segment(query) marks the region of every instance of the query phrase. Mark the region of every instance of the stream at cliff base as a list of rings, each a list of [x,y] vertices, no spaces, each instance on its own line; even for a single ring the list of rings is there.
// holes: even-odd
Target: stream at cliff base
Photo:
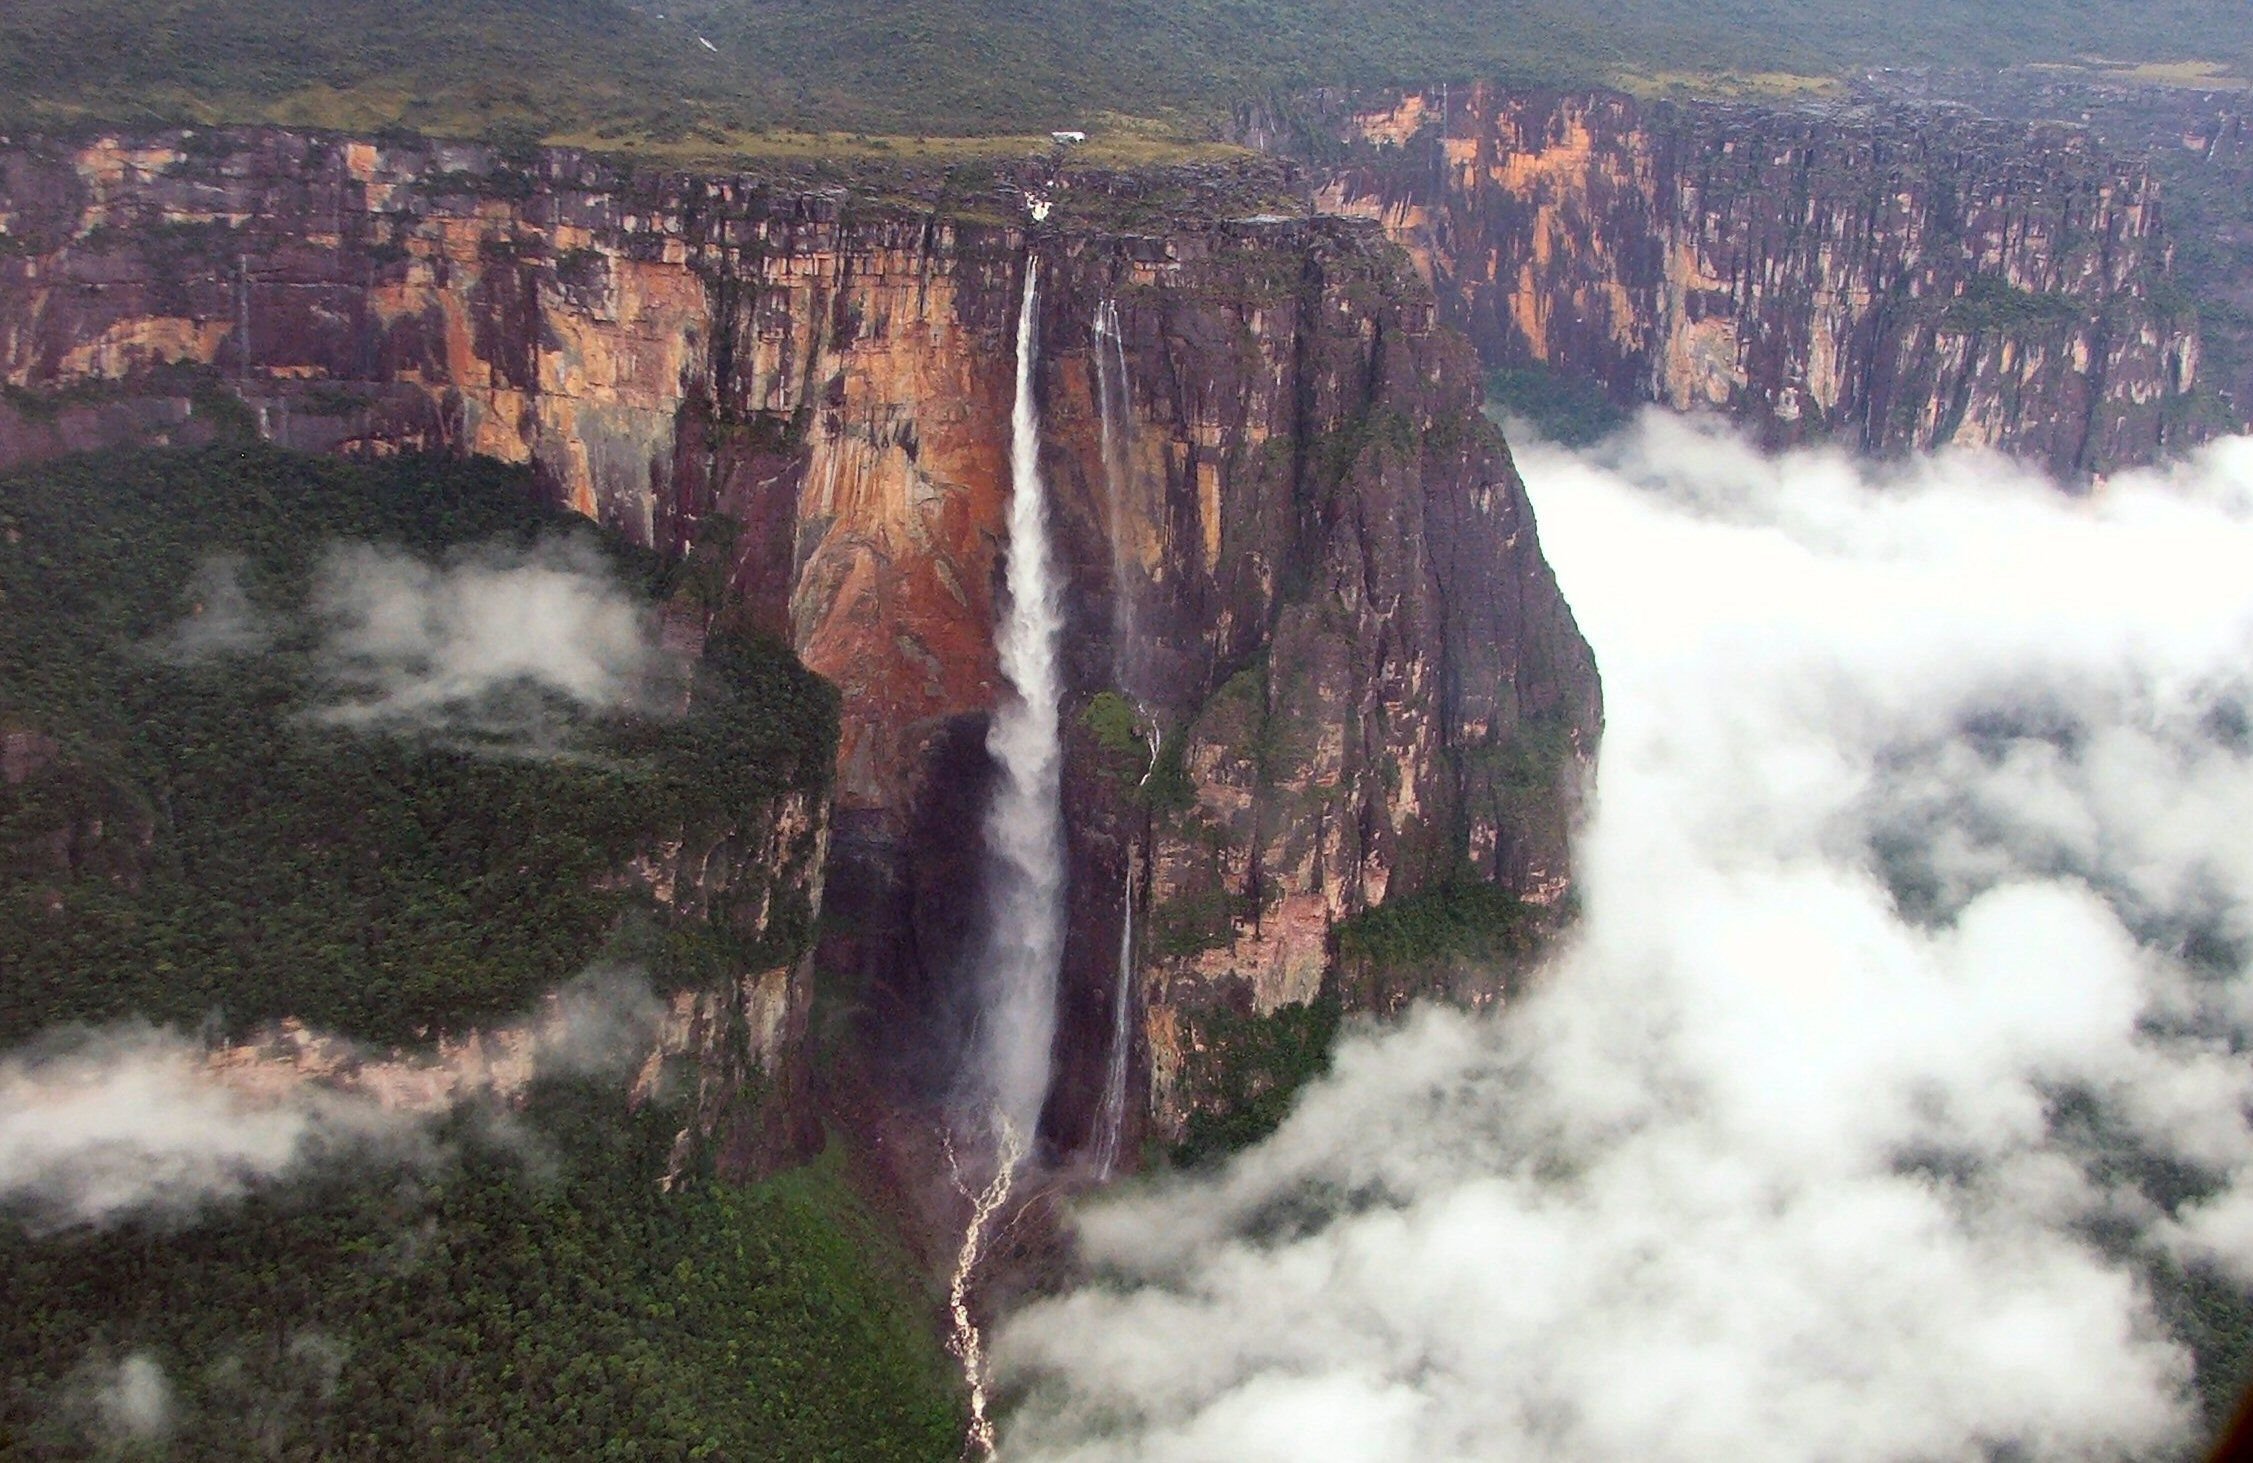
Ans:
[[[1525,997],[1493,1016],[1433,1008],[1353,1036],[1276,1136],[1219,1171],[1089,1201],[1076,1226],[1094,1281],[1009,1317],[993,1341],[1007,1459],[1838,1459],[2170,1456],[2204,1433],[2243,1377],[2210,1340],[2212,1319],[2253,1315],[2253,976],[2253,438],[2075,497],[1996,457],[1953,454],[1876,467],[1823,451],[1768,458],[1720,430],[1654,414],[1584,454],[1519,443],[1545,546],[1603,669],[1608,717],[1598,798],[1577,850],[1581,919]]]

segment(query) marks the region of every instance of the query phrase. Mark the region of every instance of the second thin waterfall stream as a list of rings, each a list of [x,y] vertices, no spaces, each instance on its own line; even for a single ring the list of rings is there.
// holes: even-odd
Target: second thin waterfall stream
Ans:
[[[1093,327],[1101,430],[1100,440],[1112,561],[1115,614],[1113,679],[1123,686],[1135,635],[1134,599],[1127,582],[1124,529],[1125,435],[1128,408],[1125,357],[1115,302],[1104,299],[1096,313]],[[1132,1041],[1134,986],[1136,854],[1130,846],[1122,890],[1121,933],[1112,1003],[1110,1042],[1092,1155],[1098,1181],[1110,1179],[1116,1167],[1125,1120]]]

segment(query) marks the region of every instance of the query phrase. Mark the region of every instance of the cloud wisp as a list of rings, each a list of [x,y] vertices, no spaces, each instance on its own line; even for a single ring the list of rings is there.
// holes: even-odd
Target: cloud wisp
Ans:
[[[273,631],[252,601],[243,583],[245,561],[241,555],[217,554],[204,558],[186,589],[188,614],[155,648],[163,658],[183,663],[203,662],[229,656],[258,654],[272,646]]]
[[[146,1353],[134,1352],[113,1368],[96,1368],[92,1401],[101,1432],[113,1443],[151,1443],[161,1439],[171,1428],[175,1412],[171,1382],[160,1364]]]
[[[521,1097],[536,1076],[625,1076],[657,1041],[665,1009],[638,974],[600,967],[568,982],[524,1018],[417,1050],[370,1052],[342,1039],[288,1024],[255,1043],[217,1049],[170,1030],[137,1023],[64,1031],[0,1055],[0,1212],[19,1212],[38,1230],[100,1226],[143,1215],[179,1222],[305,1172],[325,1158],[350,1156],[354,1161],[427,1162],[438,1153],[432,1129],[449,1111],[467,1104],[500,1104]]]
[[[1604,669],[1608,718],[1598,803],[1579,850],[1585,918],[1531,995],[1492,1018],[1426,1009],[1395,1030],[1358,1035],[1277,1135],[1214,1178],[1167,1183],[1089,1208],[1078,1232],[1097,1279],[1011,1319],[996,1358],[1019,1401],[1003,1446],[1008,1458],[1748,1460],[2142,1456],[2180,1446],[2198,1426],[2189,1349],[2164,1324],[2151,1277],[2183,1264],[2253,1277],[2253,978],[2253,575],[2253,439],[2079,501],[1995,458],[1956,454],[1882,470],[1822,452],[1766,458],[1719,430],[1655,414],[1589,454],[1522,451],[1549,553]]]
[[[652,684],[665,670],[650,609],[621,586],[591,550],[552,542],[529,552],[470,559],[439,566],[391,549],[359,545],[332,550],[316,576],[312,609],[324,628],[319,664],[342,698],[317,714],[331,724],[396,733],[427,733],[482,742],[509,752],[535,752],[553,747],[561,736],[562,714],[655,709],[667,703]]]

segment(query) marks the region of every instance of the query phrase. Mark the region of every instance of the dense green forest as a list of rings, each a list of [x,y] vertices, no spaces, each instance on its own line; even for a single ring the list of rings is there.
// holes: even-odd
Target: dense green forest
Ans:
[[[327,697],[318,617],[305,609],[324,553],[339,542],[384,544],[431,561],[467,544],[492,553],[572,543],[650,598],[667,591],[672,570],[533,500],[528,474],[490,462],[397,461],[371,466],[298,458],[255,447],[70,459],[0,480],[0,728],[44,737],[55,749],[35,774],[0,788],[0,1030],[134,1014],[192,1025],[216,1013],[234,1029],[284,1015],[382,1042],[515,1009],[593,961],[638,908],[635,896],[603,882],[656,832],[726,824],[786,790],[826,785],[836,716],[833,692],[781,647],[715,636],[701,665],[692,715],[598,715],[538,702],[492,708],[505,731],[529,716],[554,743],[517,756],[481,722],[450,737],[331,726],[314,714]],[[252,653],[176,653],[172,644],[217,564],[227,567],[272,640]],[[655,946],[689,962],[772,963],[809,937],[807,911],[784,911],[766,951],[730,949],[726,931],[695,926]]]
[[[64,1459],[96,1456],[830,1460],[951,1459],[960,1435],[950,1379],[905,1258],[845,1187],[837,1154],[747,1189],[698,1180],[668,1194],[657,1189],[674,1115],[657,1109],[626,1116],[616,1091],[558,1086],[539,1094],[521,1127],[541,1135],[532,1146],[458,1119],[442,1167],[335,1167],[179,1230],[141,1225],[36,1239],[1,1221],[0,1456]],[[101,1402],[102,1389],[129,1360],[161,1380],[138,1439]]]
[[[2069,0],[1908,0],[1879,10],[1847,0],[1161,0],[1146,4],[1063,6],[962,0],[251,0],[11,0],[0,6],[0,112],[49,120],[81,113],[117,120],[262,118],[369,128],[390,120],[458,135],[513,121],[559,131],[605,128],[615,141],[785,127],[960,134],[1086,123],[1106,112],[1172,119],[1193,136],[1229,105],[1272,89],[1499,77],[1521,81],[1720,85],[1776,73],[1825,78],[1870,65],[2205,59],[2242,67],[2253,58],[2253,34],[2238,0],[2158,0],[2136,7]]]
[[[521,1007],[604,952],[635,957],[664,985],[710,980],[801,948],[812,936],[804,910],[779,922],[763,952],[597,885],[653,833],[738,817],[787,789],[823,790],[835,748],[835,695],[781,647],[716,635],[697,671],[692,714],[603,713],[506,694],[460,726],[335,725],[318,713],[342,694],[323,650],[320,579],[337,544],[382,544],[424,565],[566,563],[654,607],[682,572],[536,502],[528,472],[487,461],[337,462],[240,445],[70,458],[0,477],[0,886],[0,1026],[11,1048],[56,1023],[131,1017],[237,1026],[285,1013],[378,1041]],[[50,1234],[0,1211],[0,1456],[945,1458],[958,1438],[957,1405],[918,1276],[846,1184],[839,1145],[812,1166],[739,1189],[694,1170],[669,1193],[659,1189],[686,1096],[629,1111],[621,1087],[553,1078],[514,1114],[462,1109],[412,1153],[330,1150],[238,1203]],[[119,1367],[139,1368],[143,1394],[121,1420],[115,1396]]]

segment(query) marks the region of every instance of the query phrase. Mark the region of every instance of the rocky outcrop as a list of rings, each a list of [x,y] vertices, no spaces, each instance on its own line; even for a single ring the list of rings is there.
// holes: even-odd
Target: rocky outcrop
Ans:
[[[1131,884],[1142,906],[1137,951],[1150,1116],[1158,1136],[1174,1139],[1231,1059],[1216,1033],[1337,992],[1336,930],[1359,912],[1461,880],[1496,886],[1537,907],[1553,906],[1567,886],[1567,826],[1600,720],[1593,665],[1538,551],[1530,511],[1500,438],[1477,416],[1476,361],[1459,336],[1437,325],[1430,296],[1396,260],[1351,232],[1273,226],[1194,257],[1129,267],[1097,288],[1074,281],[1081,317],[1054,350],[1045,421],[1064,460],[1051,475],[1081,584],[1113,582],[1087,609],[1078,686],[1111,690],[1079,707],[1068,810],[1074,834],[1074,933],[1066,976],[1071,1031],[1101,1030],[1118,951],[1117,890]],[[1117,460],[1105,471],[1099,379],[1081,342],[1102,291],[1115,300],[1124,383],[1111,428]],[[1065,1049],[1053,1126],[1076,1132],[1096,1091],[1095,1049]],[[1528,774],[1515,759],[1538,741],[1556,751]]]
[[[509,159],[477,147],[405,146],[259,130],[0,150],[0,371],[19,397],[44,403],[195,369],[175,430],[210,413],[216,383],[274,440],[319,451],[436,447],[532,462],[557,499],[689,562],[724,619],[781,634],[844,698],[823,962],[861,1001],[863,1036],[895,1082],[943,1082],[979,903],[967,838],[984,792],[983,721],[1002,689],[991,646],[1004,523],[1015,304],[1026,267],[1042,270],[1038,385],[1057,538],[1068,573],[1072,913],[1052,1141],[1082,1144],[1107,1047],[1126,901],[1141,905],[1134,1108],[1173,1136],[1229,1058],[1211,1033],[1324,993],[1338,924],[1373,905],[1466,880],[1551,908],[1567,885],[1565,831],[1599,719],[1593,666],[1540,556],[1524,495],[1499,437],[1478,419],[1475,359],[1436,319],[1430,291],[1366,223],[1197,212],[1159,233],[1132,227],[1142,191],[1062,178],[1045,228],[726,178],[631,174],[560,151]],[[807,988],[794,972],[784,993],[688,1020],[802,1030]],[[710,861],[658,850],[645,876],[661,891],[677,865]],[[1106,304],[1119,325],[1104,357],[1093,324]],[[1088,729],[1125,706],[1125,740]]]
[[[673,919],[719,926],[732,935],[736,948],[756,956],[745,968],[714,972],[708,981],[668,993],[635,1076],[631,1095],[638,1104],[665,1093],[671,1081],[693,1086],[688,1118],[674,1141],[667,1182],[685,1172],[702,1151],[726,1174],[762,1173],[819,1150],[821,1134],[807,1093],[811,1075],[808,1033],[815,983],[813,934],[822,906],[830,832],[827,790],[789,792],[714,826],[676,830],[644,851],[623,875]]]
[[[1951,444],[2002,447],[2071,477],[2150,460],[2181,443],[2199,356],[2194,317],[2175,300],[2156,190],[2144,166],[2113,157],[2077,129],[1981,121],[1965,113],[1835,108],[1770,111],[1723,105],[1647,105],[1617,94],[1514,94],[1473,86],[1387,97],[1365,106],[1327,98],[1298,127],[1343,153],[1317,192],[1318,207],[1379,220],[1432,281],[1446,313],[1495,365],[1536,363],[1602,383],[1616,399],[1720,410],[1749,421],[1771,445],[1827,438],[1879,454]],[[1276,118],[1251,120],[1262,141],[1284,136]]]

